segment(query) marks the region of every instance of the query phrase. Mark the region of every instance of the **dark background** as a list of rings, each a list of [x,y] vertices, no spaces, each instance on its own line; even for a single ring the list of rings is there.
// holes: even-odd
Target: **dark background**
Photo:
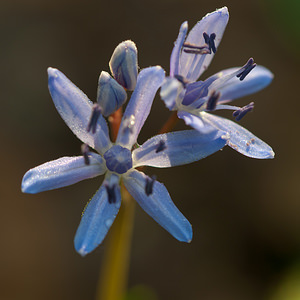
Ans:
[[[30,168],[65,155],[79,155],[80,143],[65,125],[56,111],[48,93],[46,68],[50,66],[59,68],[94,101],[96,96],[97,82],[101,70],[108,70],[108,62],[113,51],[119,42],[130,38],[136,42],[139,52],[140,68],[160,64],[168,71],[170,54],[181,23],[188,19],[190,28],[207,13],[225,5],[229,7],[230,19],[221,44],[210,67],[202,79],[223,69],[244,64],[250,56],[258,63],[268,67],[275,75],[273,83],[263,91],[234,102],[239,106],[255,101],[255,110],[240,123],[272,146],[276,154],[275,160],[255,160],[243,156],[228,147],[205,160],[185,166],[168,169],[148,169],[148,173],[155,173],[160,181],[166,185],[174,201],[193,226],[194,236],[191,244],[179,243],[161,228],[137,206],[129,278],[129,289],[142,285],[147,287],[149,299],[253,300],[270,299],[300,300],[294,289],[300,282],[298,263],[300,258],[299,135],[299,59],[300,49],[299,0],[269,1],[213,0],[209,1],[175,0],[80,1],[76,0],[17,1],[0,1],[0,40],[1,162],[0,273],[0,299],[10,300],[63,299],[94,299],[98,275],[106,243],[85,258],[81,258],[73,249],[73,238],[86,202],[100,185],[102,178],[96,178],[65,188],[36,195],[21,194],[20,187],[22,176]],[[140,144],[155,133],[170,114],[158,97],[139,139]],[[180,122],[177,129],[186,127]]]

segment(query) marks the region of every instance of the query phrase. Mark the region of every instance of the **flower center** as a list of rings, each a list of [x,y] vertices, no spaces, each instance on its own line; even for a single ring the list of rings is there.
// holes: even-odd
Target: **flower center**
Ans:
[[[113,172],[115,172],[119,174],[122,174],[126,172],[130,169],[132,168],[132,158],[131,151],[118,145],[115,145],[112,147],[104,153],[104,158],[106,161],[106,165],[109,170]]]

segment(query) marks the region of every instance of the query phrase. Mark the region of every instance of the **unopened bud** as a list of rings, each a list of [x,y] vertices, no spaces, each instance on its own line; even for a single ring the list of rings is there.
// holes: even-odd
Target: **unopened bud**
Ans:
[[[137,56],[137,49],[135,43],[129,40],[128,40],[119,44],[115,49],[110,60],[109,65],[112,73],[114,77],[117,81],[121,85],[128,90],[134,90],[136,84],[138,71]]]
[[[102,71],[99,77],[98,86],[97,97],[97,101],[102,110],[102,114],[106,117],[110,115],[114,112],[126,102],[127,96],[126,92],[122,86],[106,72]]]

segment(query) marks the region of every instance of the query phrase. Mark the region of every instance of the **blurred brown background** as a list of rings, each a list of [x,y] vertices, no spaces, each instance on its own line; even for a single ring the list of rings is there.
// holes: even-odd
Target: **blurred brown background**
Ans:
[[[229,7],[230,19],[223,40],[212,63],[202,79],[222,69],[244,64],[250,56],[258,63],[267,67],[276,75],[273,83],[265,90],[236,102],[239,106],[255,101],[255,110],[240,123],[272,146],[276,154],[275,160],[262,161],[247,158],[228,148],[202,161],[186,166],[162,170],[150,169],[167,187],[175,203],[193,225],[194,237],[191,244],[180,244],[137,207],[129,279],[129,289],[144,284],[158,299],[245,300],[280,299],[298,299],[295,293],[288,297],[278,296],[286,286],[290,287],[288,278],[300,285],[300,280],[297,265],[300,259],[299,134],[299,59],[300,49],[299,0],[279,1],[257,0],[249,1],[233,0],[221,1],[169,0],[85,1],[55,0],[49,1],[25,0],[1,1],[0,5],[0,44],[1,153],[0,282],[0,299],[10,300],[63,299],[94,299],[98,274],[106,243],[85,258],[81,258],[73,249],[73,238],[86,202],[100,185],[102,178],[96,178],[65,188],[36,195],[25,195],[20,192],[21,178],[28,169],[47,161],[66,155],[79,155],[80,143],[63,122],[55,109],[48,92],[46,70],[48,66],[59,68],[94,101],[100,70],[108,70],[108,62],[116,45],[123,40],[132,39],[138,46],[140,68],[160,64],[168,71],[170,54],[181,23],[188,19],[190,28],[207,13],[225,5]],[[170,113],[157,96],[150,116],[139,139],[140,143],[156,133]],[[181,122],[177,129],[186,127]]]

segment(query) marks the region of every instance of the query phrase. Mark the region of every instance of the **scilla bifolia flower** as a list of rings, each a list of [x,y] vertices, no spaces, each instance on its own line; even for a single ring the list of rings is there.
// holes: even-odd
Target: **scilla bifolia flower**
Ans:
[[[255,107],[253,102],[243,107],[228,105],[227,103],[237,98],[254,93],[264,88],[272,81],[273,75],[269,70],[261,66],[257,66],[251,57],[243,67],[227,69],[216,74],[203,81],[196,81],[207,68],[217,50],[229,18],[228,8],[224,7],[207,15],[195,25],[187,36],[188,26],[187,21],[182,24],[170,58],[170,75],[165,81],[161,89],[161,97],[170,110],[177,110],[178,117],[184,120],[186,124],[203,133],[210,132],[212,128],[223,131],[229,134],[228,145],[244,155],[255,158],[265,159],[274,157],[274,153],[270,146],[265,143],[250,132],[236,123],[224,118],[211,114],[212,111],[223,109],[233,110],[233,116],[238,121]]]
[[[83,256],[92,251],[103,241],[119,210],[121,203],[120,183],[121,179],[131,195],[149,215],[179,241],[190,242],[192,238],[192,228],[190,224],[173,203],[167,190],[164,185],[134,168],[141,166],[149,166],[162,168],[175,166],[190,163],[203,158],[221,149],[227,142],[226,133],[214,129],[209,133],[204,135],[194,130],[188,130],[154,136],[140,146],[136,142],[142,127],[149,114],[155,94],[163,82],[165,77],[164,71],[160,66],[143,69],[138,75],[135,88],[123,116],[115,144],[109,138],[108,126],[101,112],[102,103],[100,99],[99,107],[94,105],[81,90],[76,87],[66,76],[56,69],[48,68],[49,82],[49,89],[56,108],[65,122],[77,137],[84,143],[82,147],[82,155],[73,157],[64,157],[48,162],[30,170],[24,175],[22,183],[22,191],[26,193],[37,193],[70,185],[89,178],[104,174],[105,178],[99,189],[89,202],[84,212],[74,240],[76,250]]]

